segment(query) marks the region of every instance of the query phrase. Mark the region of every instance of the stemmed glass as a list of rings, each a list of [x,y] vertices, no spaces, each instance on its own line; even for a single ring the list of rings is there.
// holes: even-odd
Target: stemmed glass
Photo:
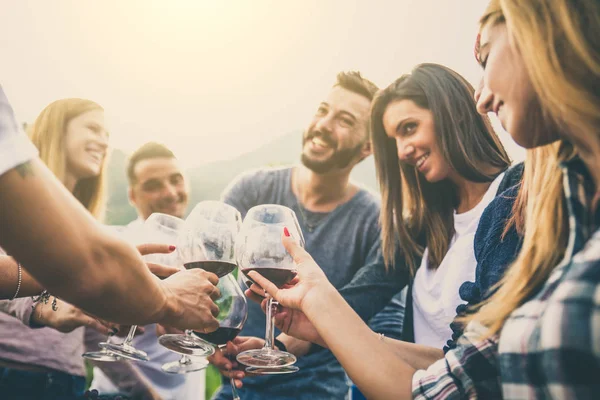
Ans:
[[[236,268],[235,251],[235,239],[241,226],[241,215],[236,209],[224,203],[215,201],[204,201],[197,204],[186,220],[184,230],[178,243],[182,262],[186,269],[201,268],[216,274],[220,278],[227,275]],[[170,334],[162,335],[159,339],[160,344],[172,351],[183,355],[179,361],[168,363],[162,366],[163,371],[173,373],[185,373],[199,370],[206,367],[206,360],[198,361],[191,360],[188,356],[208,356],[214,353],[214,347],[205,341],[193,336],[191,330],[186,330],[185,334]]]
[[[159,213],[152,213],[144,223],[144,241],[148,243],[171,244],[177,243],[184,226],[184,220],[170,215]],[[139,361],[149,361],[148,355],[143,351],[135,348],[132,344],[137,326],[135,325],[131,327],[125,340],[120,344],[105,342],[99,344],[101,348],[105,349],[122,357]],[[168,254],[149,254],[142,257],[147,262],[157,263],[170,266],[179,266],[181,263],[178,250]]]
[[[112,353],[105,348],[103,348],[99,351],[93,351],[82,354],[82,357],[89,360],[97,361],[110,362],[120,361],[123,359],[117,355]],[[110,333],[105,342],[101,343],[110,343],[110,340],[113,335],[114,334]]]
[[[223,349],[228,341],[232,341],[241,331],[247,318],[248,312],[248,308],[246,299],[242,291],[233,274],[229,274],[219,280],[218,287],[222,296],[215,302],[219,309],[219,314],[217,318],[219,321],[219,327],[216,331],[209,333],[203,333],[194,331],[194,334],[212,346]],[[233,376],[231,376],[230,381],[232,389],[232,396],[234,400],[240,400],[236,390]]]
[[[300,245],[304,248],[304,239],[295,214],[291,209],[278,205],[267,204],[253,207],[248,212],[243,222],[241,231],[236,244],[236,253],[240,269],[249,280],[248,273],[255,270],[280,288],[296,276],[296,267],[291,256],[286,250],[282,243],[283,230],[286,226],[290,235],[296,239]],[[266,310],[266,327],[265,344],[262,349],[249,350],[238,354],[237,361],[252,368],[247,369],[248,372],[273,373],[286,373],[298,371],[297,367],[288,367],[296,362],[296,357],[289,353],[277,350],[273,347],[274,323],[272,315],[273,309],[277,307],[277,303],[269,296],[268,304]]]

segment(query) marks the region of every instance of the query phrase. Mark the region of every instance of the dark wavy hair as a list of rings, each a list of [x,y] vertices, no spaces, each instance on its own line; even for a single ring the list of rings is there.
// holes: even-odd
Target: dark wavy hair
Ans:
[[[411,274],[415,272],[425,247],[429,249],[429,267],[437,268],[448,250],[450,241],[454,233],[454,211],[459,203],[457,187],[447,178],[439,182],[428,182],[412,165],[399,162],[396,141],[388,137],[383,126],[383,116],[389,104],[401,100],[412,100],[418,107],[432,111],[437,142],[442,154],[452,169],[467,180],[474,182],[491,182],[500,173],[510,166],[509,157],[491,126],[489,118],[478,113],[474,97],[474,88],[461,75],[446,67],[435,64],[419,64],[410,73],[402,76],[374,97],[371,112],[371,127],[374,155],[382,198],[382,245],[387,268],[392,267],[398,245],[402,248],[402,254]]]

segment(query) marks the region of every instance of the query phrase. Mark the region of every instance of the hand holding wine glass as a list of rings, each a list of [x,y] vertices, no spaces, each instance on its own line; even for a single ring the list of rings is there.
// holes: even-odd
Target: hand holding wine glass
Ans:
[[[226,285],[228,281],[227,275],[236,268],[235,255],[235,239],[239,231],[241,223],[241,215],[236,209],[224,203],[215,201],[204,201],[197,204],[187,218],[182,232],[179,237],[178,245],[181,262],[188,271],[208,271],[215,274],[220,278],[224,277],[217,283],[218,294],[227,294],[229,289]],[[171,373],[186,373],[206,368],[206,361],[192,360],[188,355],[207,356],[215,352],[211,341],[208,342],[192,335],[192,330],[186,330],[184,334],[167,334],[160,336],[159,343],[170,350],[183,355],[179,361],[168,363],[162,366],[163,371]],[[208,334],[215,338],[223,335],[230,328],[224,327],[221,323],[216,330],[197,330],[195,334],[200,335]],[[236,283],[236,287],[245,304],[245,299]]]
[[[292,257],[295,265],[298,272],[292,284],[284,285],[278,285],[278,281],[271,281],[269,276],[264,276],[258,273],[261,270],[248,272],[247,276],[256,283],[250,289],[252,292],[265,291],[283,306],[291,309],[302,310],[303,304],[307,298],[315,296],[321,291],[335,289],[329,282],[325,274],[306,250],[292,237],[284,231],[282,242],[286,250]]]
[[[293,230],[293,234],[303,245],[304,241],[295,213],[290,209],[281,205],[266,204],[253,207],[248,212],[244,220],[236,245],[236,251],[239,265],[243,273],[251,280],[256,276],[261,276],[256,271],[269,278],[266,282],[273,282],[279,286],[283,286],[294,278],[297,272],[292,258],[283,246],[281,240],[284,230],[290,235],[289,229]],[[266,373],[288,373],[298,371],[297,367],[289,367],[297,361],[296,357],[288,352],[276,350],[273,345],[274,326],[271,312],[277,305],[270,298],[267,310],[265,344],[263,348],[258,350],[248,350],[237,355],[237,361],[250,367],[272,369]]]

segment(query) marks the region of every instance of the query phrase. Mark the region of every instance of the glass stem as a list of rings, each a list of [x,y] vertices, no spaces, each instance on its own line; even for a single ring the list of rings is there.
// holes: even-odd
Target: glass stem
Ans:
[[[230,377],[230,385],[232,389],[232,400],[240,400],[240,397],[237,391],[235,384],[235,380],[233,374],[233,365],[232,363],[232,368],[229,369]],[[225,354],[226,345],[218,345],[217,347]],[[235,357],[234,356],[226,355],[227,358],[233,363],[235,359]]]
[[[138,325],[132,325],[130,329],[128,334],[123,343],[123,345],[128,346],[130,346],[134,337],[137,326]]]
[[[278,303],[271,297],[269,297],[268,303],[266,311],[266,332],[265,343],[264,348],[270,350],[274,350],[274,323],[273,310],[277,307]]]
[[[191,359],[186,355],[182,355],[181,360],[180,358],[179,362],[181,365],[186,365],[191,363]]]

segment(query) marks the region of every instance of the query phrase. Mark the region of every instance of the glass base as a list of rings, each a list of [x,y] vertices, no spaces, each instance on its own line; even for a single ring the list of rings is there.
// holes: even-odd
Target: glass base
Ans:
[[[167,363],[162,365],[161,369],[165,372],[173,374],[184,374],[202,370],[206,368],[209,363],[205,360],[192,360],[188,358],[186,361],[182,362],[181,360]]]
[[[249,350],[238,354],[236,358],[238,362],[250,367],[268,368],[279,367],[285,367],[294,364],[297,360],[295,356],[289,353],[277,350],[262,348],[264,349]]]
[[[117,355],[111,353],[104,349],[103,350],[94,352],[87,352],[81,355],[82,357],[89,360],[107,362],[111,362],[122,361],[123,359]]]
[[[245,372],[251,376],[254,375],[271,375],[288,374],[298,372],[299,368],[295,366],[284,366],[286,367],[267,368],[251,367],[245,368]]]
[[[98,344],[102,348],[121,357],[137,361],[149,361],[148,355],[143,351],[137,349],[130,345],[122,344],[115,344],[106,342],[102,342]]]
[[[203,340],[190,335],[178,334],[166,334],[161,336],[160,336],[158,340],[161,345],[174,352],[183,355],[200,356],[207,357],[215,353],[214,347]]]

